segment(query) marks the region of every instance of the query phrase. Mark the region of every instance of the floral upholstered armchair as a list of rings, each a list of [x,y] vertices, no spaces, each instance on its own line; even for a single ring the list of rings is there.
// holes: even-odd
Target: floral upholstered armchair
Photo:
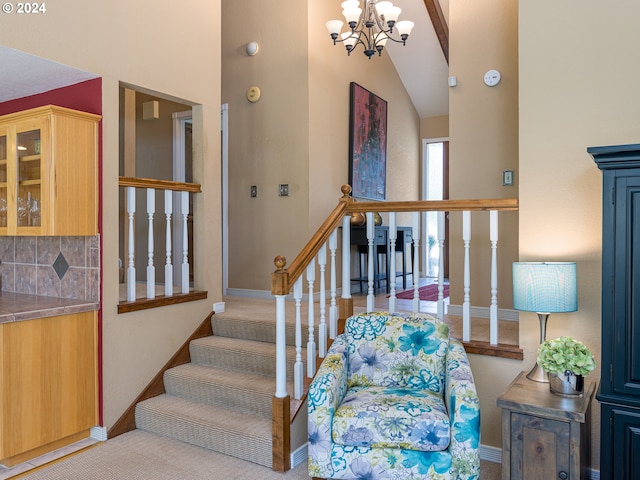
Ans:
[[[345,333],[336,337],[310,386],[308,395],[309,431],[309,475],[316,478],[347,479],[478,479],[480,464],[479,454],[480,428],[479,400],[465,350],[458,341],[449,337],[448,325],[427,314],[367,313],[347,318]]]

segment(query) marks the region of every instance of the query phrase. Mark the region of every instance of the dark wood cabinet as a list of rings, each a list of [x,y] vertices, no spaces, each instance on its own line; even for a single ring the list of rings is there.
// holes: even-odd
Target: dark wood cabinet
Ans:
[[[597,398],[601,404],[601,478],[615,480],[640,478],[640,310],[640,224],[640,144],[588,148],[589,152],[603,173],[602,302],[602,328],[601,383]],[[635,299],[639,302],[636,308]]]

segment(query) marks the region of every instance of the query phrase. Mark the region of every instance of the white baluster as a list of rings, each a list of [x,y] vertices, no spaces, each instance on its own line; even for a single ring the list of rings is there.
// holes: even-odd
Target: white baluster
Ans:
[[[470,341],[470,252],[471,230],[471,211],[463,211],[463,231],[464,253],[464,261],[463,284],[464,291],[463,306],[463,341],[467,342]]]
[[[342,232],[342,281],[341,298],[346,299],[351,299],[351,275],[350,270],[351,272],[350,227],[350,217],[346,215],[343,219]]]
[[[149,188],[147,190],[147,204],[148,226],[148,253],[147,276],[147,298],[151,299],[155,298],[155,277],[154,254],[154,222],[153,222],[155,211],[155,189]]]
[[[412,307],[412,311],[415,313],[419,312],[420,307],[419,290],[420,264],[419,260],[420,256],[420,212],[412,212],[412,235],[414,243],[414,263],[412,273],[414,292]],[[428,245],[428,242],[424,243]]]
[[[373,212],[366,212],[366,232],[368,243],[368,284],[367,307],[367,311],[370,312],[374,311],[375,307],[374,305],[375,301],[374,286],[375,282],[374,267],[374,261],[377,261],[377,252],[375,251],[374,240],[375,228]]]
[[[136,208],[136,191],[135,187],[127,187],[127,202],[128,224],[128,257],[127,280],[127,301],[136,301],[136,279],[135,256],[135,243],[134,239],[135,225],[134,221]]]
[[[395,276],[396,268],[396,245],[397,235],[396,212],[389,212],[389,247],[390,263],[389,271],[387,275],[388,281],[390,282],[389,311],[394,313],[396,310],[396,280]]]
[[[497,300],[498,286],[497,253],[498,231],[498,211],[490,211],[490,230],[491,252],[491,294],[490,317],[490,345],[497,345],[498,341],[498,305]]]
[[[183,219],[183,223],[182,227],[183,233],[183,258],[181,276],[181,289],[182,293],[189,293],[189,275],[188,246],[188,229],[189,199],[189,192],[181,192],[181,212]]]
[[[320,273],[320,279],[319,292],[320,296],[319,303],[320,303],[319,307],[320,319],[318,329],[318,351],[319,357],[324,358],[326,354],[327,346],[327,335],[326,312],[326,301],[325,278],[326,263],[327,257],[326,253],[327,249],[325,243],[321,248],[318,254],[318,261]]]
[[[440,210],[437,214],[438,222],[437,220],[438,229],[437,236],[438,240],[439,256],[438,279],[438,290],[437,313],[437,318],[444,319],[444,258],[445,228],[445,212]]]
[[[171,219],[173,211],[172,192],[171,190],[164,190],[164,204],[166,220],[166,254],[165,277],[165,296],[173,296],[173,275],[172,254],[171,231]]]
[[[294,366],[294,397],[298,399],[302,398],[304,387],[303,375],[304,371],[302,357],[302,349],[301,304],[303,293],[303,284],[302,277],[299,277],[294,284],[294,294],[296,313],[295,338],[296,360]]]
[[[336,298],[337,292],[336,265],[337,239],[337,230],[334,230],[329,237],[329,245],[331,270],[330,287],[330,297],[329,320],[329,334],[331,339],[335,338],[337,334],[337,327],[338,311]]]
[[[284,398],[287,396],[286,377],[286,334],[285,311],[285,295],[275,295],[276,301],[276,386],[275,397],[280,398]]]
[[[308,331],[307,354],[307,376],[312,378],[315,374],[316,366],[316,347],[314,335],[314,325],[315,321],[314,304],[314,293],[315,271],[315,259],[313,259],[308,266],[306,270],[306,274],[308,285]]]

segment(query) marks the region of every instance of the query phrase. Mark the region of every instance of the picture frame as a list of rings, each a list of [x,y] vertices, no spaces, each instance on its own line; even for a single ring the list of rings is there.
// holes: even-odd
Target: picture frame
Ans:
[[[386,200],[386,158],[387,136],[387,102],[370,91],[354,82],[350,82],[349,153],[349,183],[352,189],[352,196],[372,200]]]

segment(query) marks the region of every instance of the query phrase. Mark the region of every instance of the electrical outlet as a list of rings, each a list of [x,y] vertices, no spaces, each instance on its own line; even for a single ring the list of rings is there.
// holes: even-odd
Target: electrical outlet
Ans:
[[[280,184],[279,187],[279,196],[289,196],[289,185],[287,184]]]
[[[257,186],[254,185],[250,187],[250,196],[253,198],[257,197]]]

